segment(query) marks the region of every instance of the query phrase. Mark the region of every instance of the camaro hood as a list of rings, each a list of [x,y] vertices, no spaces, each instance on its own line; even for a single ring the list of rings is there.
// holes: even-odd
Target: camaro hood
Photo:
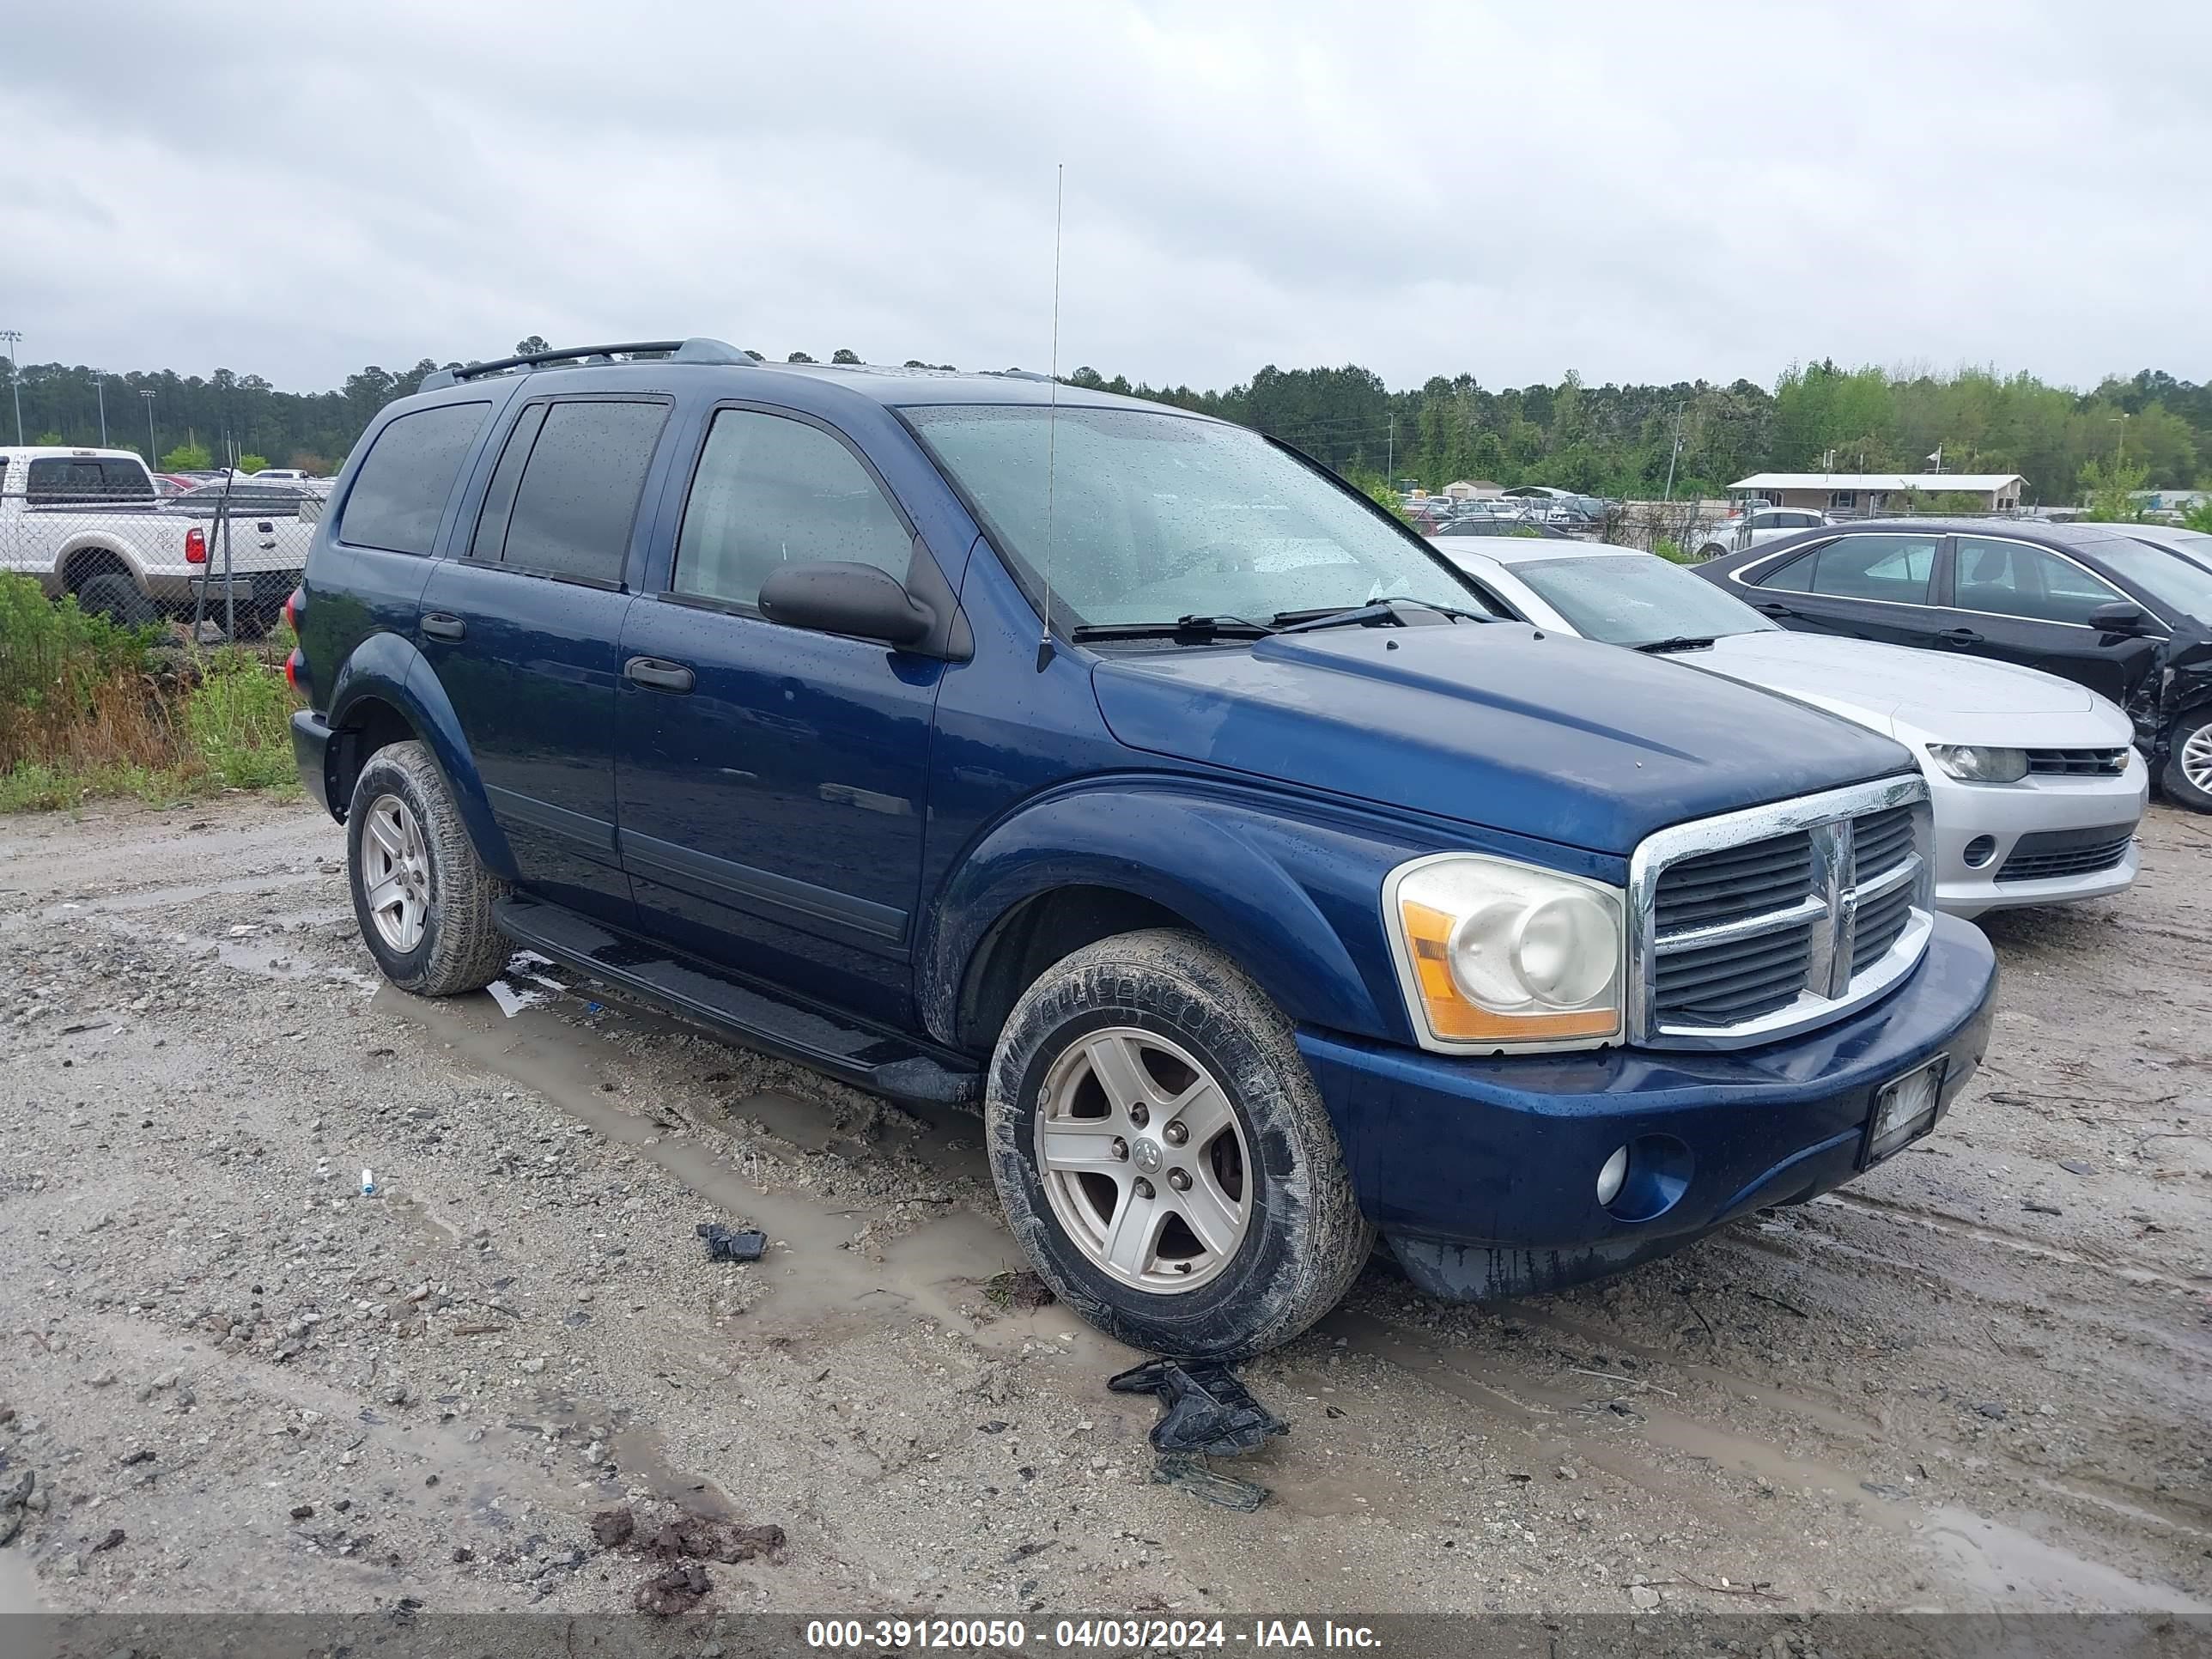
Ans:
[[[2117,707],[2071,681],[2028,667],[1990,659],[1869,641],[1778,630],[1723,636],[1709,649],[1680,653],[1675,659],[1686,665],[1782,693],[1893,734],[1921,733],[1944,741],[2035,747],[2124,745],[2132,740],[2132,727]]]
[[[1133,748],[1621,856],[1655,830],[1679,822],[1905,771],[1911,757],[1889,740],[1814,710],[1668,661],[1511,623],[1396,628],[1352,627],[1263,638],[1248,647],[1168,649],[1104,658],[1093,675],[1100,709],[1117,739]]]

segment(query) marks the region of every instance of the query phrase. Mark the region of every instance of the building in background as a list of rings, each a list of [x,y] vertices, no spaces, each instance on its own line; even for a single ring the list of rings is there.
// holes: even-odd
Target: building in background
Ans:
[[[1761,499],[1777,507],[1813,509],[1833,514],[1865,517],[1905,509],[1912,496],[1970,495],[1980,498],[1978,506],[1990,512],[2009,512],[2020,507],[2027,481],[2020,475],[1948,473],[1798,473],[1765,472],[1749,476],[1729,486],[1733,496]]]

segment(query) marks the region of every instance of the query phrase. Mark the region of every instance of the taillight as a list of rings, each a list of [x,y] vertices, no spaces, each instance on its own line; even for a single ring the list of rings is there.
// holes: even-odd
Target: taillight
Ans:
[[[205,565],[208,562],[209,556],[207,538],[203,530],[196,526],[188,529],[185,540],[185,556],[187,563]]]
[[[299,691],[301,672],[304,665],[302,653],[295,647],[288,655],[283,665],[283,672],[289,686],[295,691]]]
[[[305,596],[303,588],[295,588],[283,604],[283,613],[285,622],[296,632],[298,628],[299,617],[304,606]]]

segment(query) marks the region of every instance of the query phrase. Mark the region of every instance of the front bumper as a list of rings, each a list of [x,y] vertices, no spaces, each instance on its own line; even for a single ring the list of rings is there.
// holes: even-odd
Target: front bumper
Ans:
[[[1802,1201],[1850,1180],[1863,1169],[1875,1096],[1881,1087],[1939,1055],[1948,1059],[1939,1099],[1939,1121],[1981,1060],[1990,1034],[1996,968],[1990,945],[1971,925],[1939,915],[1923,961],[1893,994],[1836,1024],[1759,1048],[1721,1053],[1624,1050],[1468,1060],[1304,1029],[1297,1040],[1339,1130],[1363,1207],[1419,1285],[1454,1299],[1482,1299],[1548,1291],[1666,1253],[1755,1208]],[[1597,1172],[1619,1146],[1637,1143],[1669,1150],[1681,1186],[1661,1213],[1626,1221],[1597,1203]]]
[[[2130,750],[2125,771],[2115,777],[2035,775],[2017,784],[1969,784],[1952,780],[1932,767],[1926,768],[1934,814],[1937,907],[1950,915],[1971,917],[1990,909],[2069,902],[2122,892],[2139,872],[2139,855],[2132,846],[2120,860],[2105,869],[2033,880],[2002,878],[2021,836],[2110,829],[2117,836],[2139,822],[2148,804],[2148,772],[2141,755]],[[1978,865],[1968,862],[1967,848],[1984,838],[1993,845]]]

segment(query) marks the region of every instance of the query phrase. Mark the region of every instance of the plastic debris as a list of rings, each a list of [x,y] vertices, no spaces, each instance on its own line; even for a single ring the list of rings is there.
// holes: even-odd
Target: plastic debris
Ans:
[[[360,1179],[360,1193],[362,1197],[374,1197],[376,1193],[376,1187],[373,1171],[366,1167],[362,1170]]]
[[[696,1229],[697,1236],[706,1242],[710,1259],[747,1263],[760,1261],[767,1244],[766,1234],[758,1231],[732,1229],[717,1223],[700,1223]]]
[[[1226,1366],[1217,1364],[1185,1364],[1159,1358],[1109,1377],[1107,1387],[1114,1392],[1155,1394],[1165,1403],[1165,1412],[1150,1431],[1151,1444],[1160,1453],[1194,1453],[1204,1455],[1234,1455],[1256,1449],[1270,1436],[1288,1433],[1288,1425],[1259,1404]]]
[[[1269,1489],[1250,1481],[1218,1474],[1207,1468],[1199,1458],[1185,1453],[1170,1453],[1159,1457],[1151,1476],[1153,1483],[1176,1486],[1209,1503],[1244,1514],[1257,1510],[1270,1494]]]

